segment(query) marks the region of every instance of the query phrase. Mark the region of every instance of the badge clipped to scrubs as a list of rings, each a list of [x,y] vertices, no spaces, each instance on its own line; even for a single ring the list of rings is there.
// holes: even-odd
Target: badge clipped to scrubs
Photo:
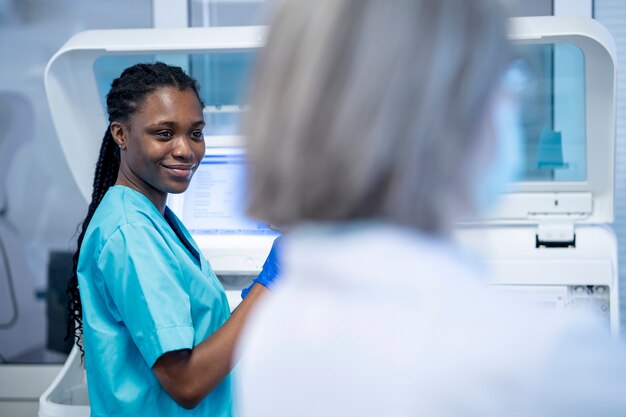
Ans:
[[[519,93],[528,79],[521,66],[513,65],[503,75],[498,89],[492,102],[487,122],[487,128],[493,138],[493,147],[491,155],[483,166],[476,179],[474,187],[474,203],[478,214],[483,214],[494,206],[499,197],[509,189],[510,184],[520,179],[522,172],[522,159],[525,135],[522,123]]]

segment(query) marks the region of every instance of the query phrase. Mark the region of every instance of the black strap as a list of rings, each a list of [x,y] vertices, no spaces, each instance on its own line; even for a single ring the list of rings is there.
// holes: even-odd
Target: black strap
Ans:
[[[192,244],[187,239],[177,223],[174,219],[169,216],[169,212],[166,210],[164,217],[179,239],[183,244],[187,250],[191,253],[191,255],[195,257],[200,264],[200,257],[198,252]]]

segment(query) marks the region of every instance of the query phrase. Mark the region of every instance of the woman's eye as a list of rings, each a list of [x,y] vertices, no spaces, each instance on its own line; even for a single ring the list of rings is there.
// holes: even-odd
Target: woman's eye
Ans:
[[[165,138],[169,138],[173,136],[172,132],[170,131],[160,131],[156,133],[157,136]]]

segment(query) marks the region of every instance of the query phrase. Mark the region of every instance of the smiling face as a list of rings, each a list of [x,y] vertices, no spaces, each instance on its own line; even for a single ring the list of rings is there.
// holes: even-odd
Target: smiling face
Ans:
[[[182,90],[172,87],[163,87],[149,94],[140,108],[127,122],[111,122],[111,131],[113,138],[120,147],[120,167],[116,185],[124,185],[134,189],[147,196],[161,212],[163,212],[168,193],[183,193],[188,187],[191,179],[204,155],[205,145],[202,130],[204,126],[202,107],[194,91],[190,89]]]

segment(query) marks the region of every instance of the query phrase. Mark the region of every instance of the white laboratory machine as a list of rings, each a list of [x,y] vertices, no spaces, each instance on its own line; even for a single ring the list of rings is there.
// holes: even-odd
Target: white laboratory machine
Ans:
[[[518,73],[523,75],[524,117],[526,141],[524,178],[507,193],[500,209],[483,222],[462,226],[458,232],[459,241],[479,252],[495,267],[499,281],[492,284],[496,290],[505,291],[533,302],[547,303],[563,310],[583,306],[594,308],[615,334],[618,330],[617,261],[615,237],[607,226],[613,219],[613,170],[615,111],[615,48],[608,32],[594,20],[578,18],[539,17],[512,19],[510,36],[519,47]],[[237,303],[239,291],[260,269],[276,234],[267,225],[244,218],[241,204],[245,191],[245,154],[238,128],[239,116],[246,110],[244,88],[257,51],[263,44],[264,29],[259,27],[112,30],[83,32],[70,39],[51,59],[46,70],[45,83],[54,124],[71,172],[86,200],[90,199],[94,166],[107,123],[103,100],[112,80],[126,67],[135,63],[159,60],[181,66],[200,81],[205,110],[206,155],[186,194],[171,197],[168,203],[187,226],[227,290],[233,305]],[[39,417],[86,416],[89,411],[84,369],[80,366],[80,354],[75,347],[58,377],[40,399]]]
[[[510,35],[518,46],[519,58],[512,67],[509,81],[520,89],[524,135],[523,170],[521,181],[513,185],[496,209],[483,222],[462,226],[458,232],[459,241],[482,254],[494,270],[496,278],[493,288],[524,300],[564,310],[590,309],[616,337],[619,333],[618,276],[617,245],[614,233],[608,226],[613,220],[614,186],[615,106],[616,59],[614,42],[607,29],[593,19],[542,17],[513,19]]]

